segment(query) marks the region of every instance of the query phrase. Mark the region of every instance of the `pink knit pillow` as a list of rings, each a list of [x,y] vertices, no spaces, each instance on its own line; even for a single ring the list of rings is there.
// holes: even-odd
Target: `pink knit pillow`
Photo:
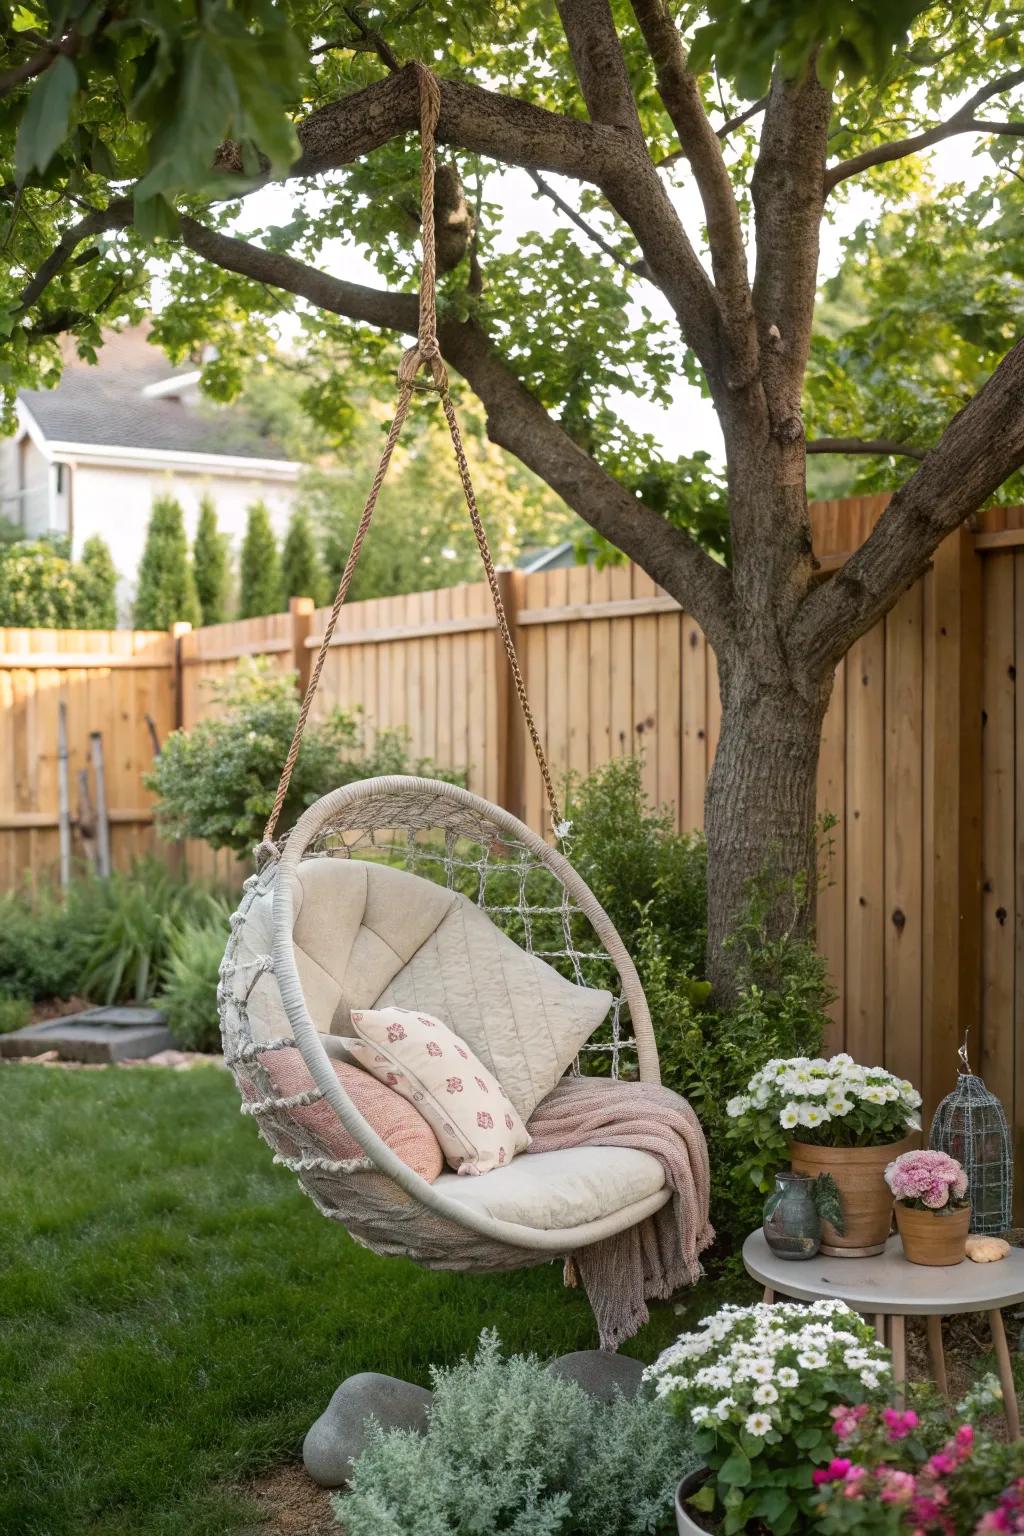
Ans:
[[[356,1038],[344,1038],[345,1049],[369,1071],[411,1102],[431,1127],[448,1162],[461,1174],[482,1174],[511,1162],[515,1154],[528,1148],[531,1139],[522,1120],[493,1075],[455,1033],[435,1017],[391,1005],[380,1009],[350,1010]]]
[[[432,1183],[444,1168],[443,1152],[430,1126],[411,1103],[369,1073],[333,1058],[330,1064],[353,1103],[371,1127],[403,1162],[427,1181]],[[364,1157],[364,1151],[342,1124],[329,1104],[322,1099],[308,1105],[293,1107],[286,1113],[312,1136],[330,1158],[340,1160]],[[312,1089],[314,1085],[300,1050],[291,1047],[259,1053],[259,1062],[269,1074],[275,1095],[287,1099]]]

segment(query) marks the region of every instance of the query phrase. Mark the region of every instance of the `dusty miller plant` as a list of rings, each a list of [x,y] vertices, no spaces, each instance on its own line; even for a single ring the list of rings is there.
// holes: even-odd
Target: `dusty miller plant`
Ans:
[[[351,1536],[475,1536],[498,1531],[515,1536],[637,1536],[657,1530],[670,1512],[674,1486],[693,1461],[687,1434],[660,1404],[649,1398],[603,1404],[587,1396],[576,1384],[551,1375],[535,1356],[504,1358],[495,1332],[483,1332],[475,1357],[433,1372],[434,1398],[426,1433],[378,1430],[354,1468],[352,1493],[334,1501],[338,1519]]]

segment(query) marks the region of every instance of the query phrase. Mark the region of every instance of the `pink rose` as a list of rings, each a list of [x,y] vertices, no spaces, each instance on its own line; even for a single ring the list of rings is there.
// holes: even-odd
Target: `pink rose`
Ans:
[[[882,1412],[882,1418],[887,1428],[889,1440],[894,1441],[901,1440],[907,1437],[911,1430],[918,1427],[919,1421],[917,1414],[912,1410],[902,1411],[886,1407]]]

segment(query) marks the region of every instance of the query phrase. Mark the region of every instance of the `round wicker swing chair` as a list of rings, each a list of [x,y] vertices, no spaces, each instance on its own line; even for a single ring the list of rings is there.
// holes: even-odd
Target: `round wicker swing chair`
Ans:
[[[277,1161],[292,1171],[323,1214],[342,1223],[357,1240],[381,1254],[406,1256],[430,1268],[511,1270],[562,1257],[641,1221],[669,1199],[660,1164],[646,1153],[602,1146],[521,1156],[505,1167],[470,1179],[447,1172],[432,1184],[406,1165],[367,1123],[334,1071],[328,1019],[314,1017],[297,963],[296,908],[311,872],[321,887],[329,875],[322,861],[365,862],[393,873],[399,861],[414,878],[474,904],[506,937],[515,932],[530,963],[555,966],[580,989],[591,979],[614,987],[608,1019],[580,1052],[602,1057],[612,1077],[623,1067],[643,1081],[660,1081],[656,1046],[643,990],[624,944],[595,897],[564,856],[513,816],[455,784],[396,775],[362,781],[321,797],[298,821],[279,856],[249,880],[223,964],[220,1001],[225,1053],[244,1097],[243,1111],[255,1118]],[[296,1123],[292,1110],[324,1100],[365,1155],[339,1162],[327,1157],[317,1140]],[[266,1053],[297,1046],[314,1085],[291,1099],[275,1097]],[[587,1195],[584,1219],[565,1218],[577,1198],[581,1171]],[[490,1033],[515,1027],[513,1019],[488,1019]],[[465,1037],[489,1065],[486,1040]],[[537,1225],[522,1214],[536,1196]],[[556,947],[541,951],[533,945],[535,935]],[[298,952],[300,962],[330,960]],[[518,1220],[501,1214],[511,1203]]]

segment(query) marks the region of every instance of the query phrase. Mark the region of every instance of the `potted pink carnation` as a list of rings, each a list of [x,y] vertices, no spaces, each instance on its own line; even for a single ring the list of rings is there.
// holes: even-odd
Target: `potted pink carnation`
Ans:
[[[959,1264],[965,1257],[971,1210],[967,1197],[967,1175],[959,1161],[940,1151],[922,1150],[904,1153],[887,1166],[884,1177],[895,1199],[896,1220],[906,1258],[917,1264],[942,1266]]]

